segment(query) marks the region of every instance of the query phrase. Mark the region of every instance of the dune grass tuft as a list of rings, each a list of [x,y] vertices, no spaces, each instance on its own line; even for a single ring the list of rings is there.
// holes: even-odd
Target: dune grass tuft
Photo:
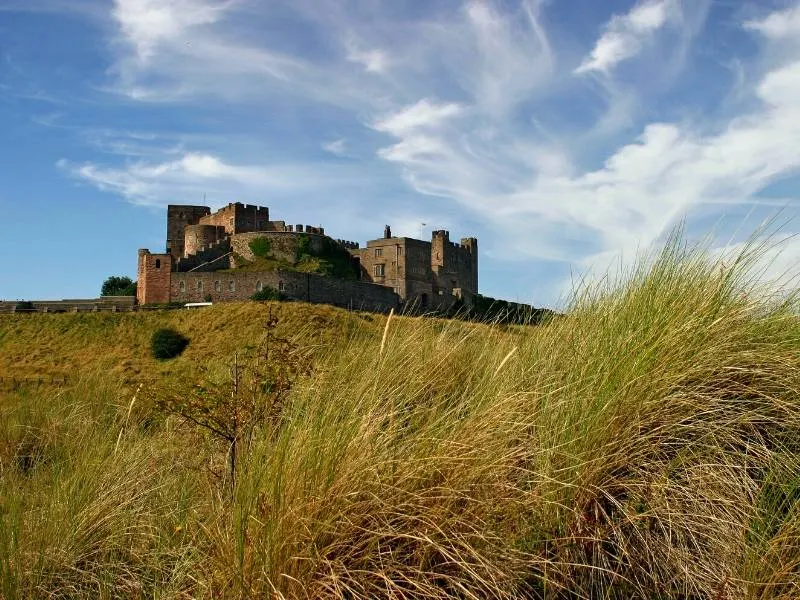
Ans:
[[[370,319],[324,310],[315,323],[307,317],[314,308],[283,306],[278,319],[290,320],[292,310],[306,312],[287,332],[314,352],[314,372],[296,381],[277,418],[257,430],[237,464],[235,489],[217,476],[229,449],[177,417],[159,413],[146,398],[159,395],[157,381],[139,395],[115,374],[88,374],[62,391],[7,394],[0,406],[0,597],[319,598],[598,598],[762,600],[800,598],[800,325],[795,297],[766,297],[749,278],[753,253],[724,265],[674,240],[660,256],[644,263],[620,282],[582,288],[565,316],[533,328],[394,316]],[[200,311],[179,317],[194,341],[177,367],[185,376],[192,351],[224,370],[234,343],[214,344],[189,319],[200,319]],[[148,329],[176,317],[162,316],[140,320]],[[208,313],[210,327],[234,327]],[[238,343],[257,344],[255,329]]]

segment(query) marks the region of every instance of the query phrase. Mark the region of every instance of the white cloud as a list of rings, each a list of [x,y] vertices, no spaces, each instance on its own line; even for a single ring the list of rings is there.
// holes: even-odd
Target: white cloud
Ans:
[[[346,42],[347,55],[346,57],[349,61],[361,64],[367,72],[379,74],[383,73],[388,69],[389,63],[389,59],[386,53],[380,49],[364,50],[359,47],[352,39]]]
[[[337,156],[344,156],[346,152],[346,141],[343,139],[338,139],[333,141],[322,144],[322,149],[328,152]]]
[[[799,43],[800,39],[800,5],[780,11],[774,12],[761,19],[750,20],[745,23],[745,28],[752,30],[757,31],[769,39],[776,40],[789,39]]]
[[[237,165],[228,163],[213,155],[201,153],[187,153],[177,160],[156,163],[143,161],[137,161],[120,168],[104,167],[93,163],[75,164],[64,159],[57,162],[58,167],[73,176],[86,181],[104,190],[117,193],[137,204],[160,205],[197,198],[207,193],[213,198],[222,199],[229,197],[231,193],[246,194],[250,197],[266,193],[285,194],[340,186],[346,183],[348,175],[327,167],[290,163],[266,165]]]
[[[201,41],[198,39],[190,40],[186,34],[203,26],[218,22],[233,2],[213,2],[206,0],[171,0],[167,2],[160,0],[115,0],[112,14],[119,24],[122,33],[133,46],[140,61],[147,62],[152,58],[160,44],[188,44]]]
[[[607,253],[625,252],[628,258],[657,240],[677,219],[702,203],[749,199],[757,203],[753,195],[774,181],[800,171],[800,155],[795,151],[800,143],[800,107],[796,102],[800,72],[800,61],[768,72],[755,89],[764,105],[750,113],[737,116],[715,133],[699,134],[691,124],[655,123],[646,126],[639,139],[616,150],[600,169],[572,175],[569,159],[558,160],[549,172],[528,153],[519,153],[514,136],[505,132],[486,153],[474,150],[479,146],[480,123],[466,119],[456,134],[431,132],[421,135],[411,131],[401,142],[380,152],[381,157],[401,164],[409,181],[419,192],[456,198],[461,205],[510,233],[505,239],[523,256],[588,263]],[[553,243],[554,232],[563,233],[572,229],[589,243],[578,247],[563,242]]]
[[[423,99],[412,105],[404,108],[379,120],[373,124],[373,128],[379,131],[387,132],[397,137],[401,137],[413,131],[435,127],[463,112],[463,107],[455,103],[437,104],[427,99]]]
[[[636,5],[626,15],[614,15],[606,26],[603,34],[597,41],[593,50],[575,71],[576,75],[595,71],[608,72],[619,63],[637,55],[652,35],[660,29],[667,23],[674,8],[669,0],[651,0]]]

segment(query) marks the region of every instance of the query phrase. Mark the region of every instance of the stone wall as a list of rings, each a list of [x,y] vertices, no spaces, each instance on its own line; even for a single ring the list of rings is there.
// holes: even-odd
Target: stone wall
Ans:
[[[32,312],[52,313],[69,312],[96,312],[105,311],[118,312],[134,310],[135,296],[104,296],[99,298],[89,299],[38,300],[31,301],[34,307]],[[11,313],[16,312],[17,301],[0,301],[0,313]]]
[[[224,262],[219,262],[220,259],[230,254],[231,250],[230,239],[227,237],[206,247],[201,248],[198,252],[175,262],[175,270],[182,272],[200,268],[204,268],[204,270],[216,270],[230,267],[230,261]]]
[[[391,289],[365,282],[344,280],[312,274],[278,270],[272,271],[232,271],[222,272],[193,272],[172,274],[170,296],[172,302],[202,302],[209,294],[214,302],[249,299],[261,287],[271,287],[291,299],[315,303],[323,303],[353,309],[383,312],[399,307],[399,298]]]
[[[291,263],[295,262],[301,238],[304,236],[309,239],[310,249],[315,252],[322,252],[324,236],[318,234],[289,232],[253,232],[231,236],[231,247],[233,252],[248,261],[252,261],[256,259],[249,245],[252,240],[262,237],[268,239],[270,243],[270,255],[279,260]]]
[[[269,221],[269,208],[252,205],[245,205],[241,203],[231,203],[214,213],[200,219],[200,224],[213,225],[225,227],[225,231],[229,234],[263,230],[267,228]]]
[[[185,257],[198,253],[201,249],[212,245],[226,237],[226,233],[224,227],[213,225],[204,225],[198,224],[196,225],[187,225],[185,229],[184,256]]]

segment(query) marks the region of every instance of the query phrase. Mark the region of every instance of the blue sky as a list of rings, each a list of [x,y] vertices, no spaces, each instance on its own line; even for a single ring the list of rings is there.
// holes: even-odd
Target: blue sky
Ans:
[[[450,229],[452,238],[479,237],[481,291],[492,296],[556,307],[574,278],[631,262],[640,251],[655,246],[681,220],[692,239],[711,235],[715,248],[735,248],[764,220],[779,211],[786,240],[769,273],[782,273],[800,264],[800,244],[793,238],[800,199],[800,4],[795,0],[624,0],[437,0],[0,0],[0,207],[5,220],[0,242],[0,298],[94,297],[108,274],[135,275],[137,248],[163,252],[167,203],[223,205],[236,200],[269,206],[274,219],[322,225],[335,237],[363,241],[380,236],[387,222],[395,234],[428,237],[431,229]]]

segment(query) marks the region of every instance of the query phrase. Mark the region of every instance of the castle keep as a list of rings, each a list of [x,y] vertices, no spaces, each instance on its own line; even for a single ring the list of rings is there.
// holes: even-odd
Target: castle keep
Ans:
[[[207,206],[169,205],[167,212],[166,253],[155,254],[146,249],[139,249],[137,299],[138,304],[211,301],[243,300],[269,287],[291,299],[336,305],[356,309],[383,311],[410,306],[425,310],[444,310],[459,302],[471,307],[478,288],[478,257],[477,238],[464,238],[458,243],[451,242],[448,231],[433,231],[431,242],[392,235],[387,225],[382,238],[368,241],[365,248],[356,243],[332,238],[325,234],[324,228],[270,220],[269,208],[232,203],[213,213]]]

